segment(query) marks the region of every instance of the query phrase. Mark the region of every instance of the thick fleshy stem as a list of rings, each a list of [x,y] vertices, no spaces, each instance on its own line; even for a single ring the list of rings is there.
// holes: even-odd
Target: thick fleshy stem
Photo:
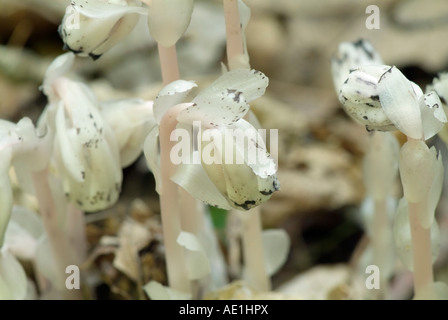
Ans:
[[[419,221],[419,215],[421,210],[426,210],[421,205],[421,203],[416,203],[408,202],[409,210],[409,217],[412,241],[413,259],[413,264],[414,268],[413,272],[414,280],[414,294],[418,295],[434,281],[431,248],[431,228],[424,228]]]
[[[243,232],[242,237],[244,262],[245,262],[248,285],[256,290],[265,291],[269,291],[271,288],[270,278],[267,272],[264,260],[264,253],[262,241],[262,226],[259,206],[241,214],[248,217],[240,217],[243,221]],[[244,55],[243,34],[241,29],[241,25],[238,4],[238,0],[223,0],[226,29],[226,49],[229,71],[239,67],[238,58]],[[248,121],[248,115],[244,118]]]
[[[176,45],[170,46],[171,47],[166,47],[158,43],[158,48],[159,58],[161,69],[163,84],[166,85],[176,80],[180,79],[180,75],[178,65],[177,54],[176,49]]]
[[[374,200],[374,206],[373,225],[372,232],[374,236],[372,237],[373,257],[373,263],[378,266],[380,270],[384,270],[380,274],[380,290],[376,292],[379,299],[383,299],[387,296],[388,286],[387,277],[388,273],[384,271],[387,269],[387,261],[390,257],[389,251],[391,250],[390,245],[392,242],[392,237],[387,204],[387,199]]]
[[[204,220],[204,211],[202,205],[185,190],[176,186],[176,192],[177,196],[176,200],[177,204],[173,204],[172,210],[177,210],[175,215],[177,216],[180,222],[179,229],[177,226],[167,227],[173,232],[177,232],[175,241],[181,230],[192,233],[199,237],[205,233],[206,224]],[[180,75],[177,58],[176,45],[168,47],[158,44],[159,57],[163,84],[166,85],[172,82],[180,79]],[[195,296],[193,285],[188,282],[188,286],[185,284],[174,285],[179,287],[188,288],[183,291],[190,292]],[[175,168],[168,157],[164,162],[161,158],[161,167],[168,166]],[[160,140],[165,139],[169,139],[171,131],[164,132],[160,131]],[[178,264],[174,263],[171,267],[168,267],[168,260],[175,260],[169,257],[167,251],[167,268],[175,268]],[[174,270],[168,270],[168,277],[177,277]],[[162,151],[164,147],[160,143],[161,153],[171,150],[172,145],[166,150]],[[173,280],[175,283],[180,282],[184,283],[184,280]],[[171,130],[175,130],[177,122],[172,126]],[[172,171],[170,176],[165,179],[170,179],[175,171]],[[165,184],[164,178],[162,176],[162,185]],[[170,219],[167,214],[164,221]],[[179,246],[175,243],[170,246],[172,247]],[[173,182],[169,180],[170,186]],[[162,193],[161,200],[164,197]],[[161,208],[163,217],[163,208]],[[174,211],[170,214],[174,215]],[[164,138],[163,134],[167,135]]]
[[[180,207],[181,212],[182,230],[196,234],[203,224],[202,218],[202,213],[198,211],[197,201],[187,192],[184,189],[180,188],[179,193],[182,205]],[[165,47],[162,45],[158,44],[158,48],[163,84],[166,85],[172,82],[180,79],[180,75],[177,58],[176,45],[169,47]]]
[[[79,261],[73,255],[73,251],[64,231],[60,226],[52,193],[48,180],[48,168],[43,169],[45,170],[33,173],[33,181],[40,211],[45,230],[47,234],[56,264],[56,274],[53,280],[57,282],[55,285],[59,290],[65,299],[74,299],[78,300],[83,298],[80,290],[68,290],[60,289],[65,287],[65,281],[67,276],[65,273],[66,267],[70,265],[80,265]]]
[[[173,107],[166,112],[161,121],[160,128],[161,170],[162,190],[160,196],[161,213],[167,270],[169,287],[187,293],[191,293],[191,286],[186,268],[185,253],[183,247],[177,243],[177,238],[181,231],[181,222],[179,200],[179,187],[171,179],[175,172],[176,167],[172,162],[170,158],[170,151],[176,142],[170,140],[171,132],[176,128],[177,122],[176,118],[179,112],[187,106],[182,104]]]
[[[243,222],[243,237],[242,239],[243,253],[246,270],[247,282],[249,286],[258,291],[271,291],[271,282],[267,272],[264,258],[264,254],[262,238],[262,225],[261,221],[260,208],[256,207],[247,212],[239,213],[242,215],[248,215],[242,218]]]
[[[235,66],[238,64],[237,59],[244,54],[243,35],[242,34],[240,18],[238,6],[238,0],[224,0],[223,3],[225,19],[226,27],[226,50],[228,66],[230,70],[235,69]]]
[[[420,295],[434,280],[432,261],[431,238],[431,227],[424,228],[421,223],[419,217],[426,208],[424,205],[425,201],[417,203],[408,200],[409,220],[411,232],[411,236],[413,257],[413,267],[414,289],[414,296]],[[416,145],[417,140],[408,137],[408,144]]]

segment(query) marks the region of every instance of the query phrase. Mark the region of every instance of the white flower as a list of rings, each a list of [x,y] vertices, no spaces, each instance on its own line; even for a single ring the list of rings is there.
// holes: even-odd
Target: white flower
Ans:
[[[71,5],[67,8],[66,13],[59,28],[59,33],[64,43],[66,48],[81,56],[89,56],[95,59],[99,58],[102,54],[114,46],[133,30],[137,23],[140,15],[147,15],[147,9],[142,7],[140,1],[132,0],[109,0],[105,1],[97,0],[72,0]]]
[[[57,77],[68,68],[65,64],[71,64],[73,55],[69,53],[57,58],[49,68],[43,86],[43,90],[49,97],[50,103],[41,117],[40,121],[47,125],[55,140],[54,144],[53,157],[56,164],[57,173],[62,180],[65,194],[70,201],[75,202],[83,211],[92,211],[104,209],[114,204],[120,193],[122,178],[118,146],[111,128],[102,118],[97,102],[92,91],[82,83],[73,81],[63,77]]]
[[[338,94],[342,85],[348,77],[351,70],[364,66],[375,65],[382,65],[383,62],[380,56],[370,42],[364,39],[353,42],[343,42],[339,44],[337,52],[331,59],[331,67],[334,86]]]
[[[196,198],[208,204],[226,209],[235,208],[248,210],[268,200],[275,191],[280,189],[276,174],[276,164],[267,151],[263,139],[257,130],[243,118],[249,110],[249,102],[263,95],[268,84],[268,78],[257,70],[237,69],[224,74],[207,88],[199,93],[192,101],[177,117],[179,133],[172,135],[172,141],[179,141],[177,134],[184,133],[181,146],[180,150],[171,150],[171,154],[176,156],[180,153],[177,171],[172,179]],[[180,80],[170,84],[163,89],[155,100],[154,111],[156,120],[160,121],[164,112],[171,106],[181,103],[195,84],[191,82]],[[157,153],[156,137],[159,131],[153,130],[146,140],[145,148],[148,164],[156,176],[160,165],[155,157]],[[183,140],[185,136],[190,137],[186,145]],[[159,187],[161,181],[156,177]]]
[[[339,99],[348,114],[360,123],[366,125],[367,130],[389,131],[398,129],[410,138],[427,140],[439,132],[447,121],[440,99],[434,91],[424,94],[419,86],[408,80],[395,66],[374,65],[361,67],[352,71],[340,88]]]

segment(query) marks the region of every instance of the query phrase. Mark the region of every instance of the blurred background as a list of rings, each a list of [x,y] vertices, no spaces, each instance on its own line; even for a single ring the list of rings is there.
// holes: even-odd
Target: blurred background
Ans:
[[[279,178],[282,189],[261,207],[263,226],[267,228],[284,228],[291,237],[291,249],[286,264],[273,276],[273,289],[302,297],[345,298],[351,263],[356,262],[368,244],[359,209],[365,194],[361,167],[368,136],[364,128],[350,120],[340,107],[332,82],[330,61],[340,42],[369,39],[387,64],[398,66],[408,78],[425,88],[439,72],[446,71],[448,66],[448,2],[444,0],[319,0],[244,0],[253,12],[246,31],[247,43],[251,66],[265,73],[271,80],[266,94],[251,106],[265,129],[279,129]],[[39,89],[46,69],[52,60],[64,51],[57,29],[69,0],[0,0],[0,118],[15,121],[26,115],[36,122],[46,103],[46,99]],[[127,97],[154,98],[161,84],[157,47],[142,23],[126,40],[96,61],[86,58],[77,60],[76,77],[88,82],[101,100]],[[201,85],[214,80],[221,73],[221,62],[225,60],[225,32],[222,2],[217,0],[196,0],[190,27],[177,46],[181,78],[195,80]],[[158,214],[158,197],[154,190],[154,179],[142,159],[126,169],[122,197],[114,207],[91,218],[87,234],[93,248],[103,235],[115,235],[125,215],[144,216]],[[448,207],[444,189],[437,212],[441,234],[440,253],[435,265],[436,280],[448,282]],[[105,279],[104,298],[133,298],[125,293],[130,285],[125,275],[104,269],[108,258],[105,254],[100,263],[95,260]],[[412,279],[409,273],[397,262],[400,273],[397,277],[395,297],[405,299],[412,295]],[[164,279],[161,256],[144,260],[151,278]],[[368,29],[365,22],[371,14],[365,11],[370,4],[379,7],[379,29]],[[447,160],[446,146],[435,137],[430,143],[437,145]],[[224,233],[225,222],[215,220],[216,231]],[[396,193],[400,195],[400,185],[397,180]]]

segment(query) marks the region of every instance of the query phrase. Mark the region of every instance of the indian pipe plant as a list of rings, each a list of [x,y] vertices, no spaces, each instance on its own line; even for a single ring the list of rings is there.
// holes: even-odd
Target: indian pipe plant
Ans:
[[[430,149],[426,142],[444,129],[447,120],[445,108],[441,101],[445,78],[435,79],[433,84],[425,92],[416,84],[408,79],[397,67],[385,65],[371,44],[365,39],[350,43],[341,43],[338,51],[332,60],[332,70],[335,87],[342,106],[346,113],[358,123],[364,125],[371,136],[369,148],[375,147],[375,156],[370,149],[366,155],[364,173],[368,196],[373,199],[374,213],[369,222],[369,234],[373,243],[373,263],[382,268],[387,276],[380,281],[386,285],[392,272],[394,258],[387,246],[389,242],[389,215],[386,201],[394,180],[394,169],[397,163],[403,191],[403,196],[396,207],[392,227],[397,255],[405,266],[413,272],[414,286],[414,299],[448,299],[448,285],[442,282],[434,282],[433,263],[437,257],[439,242],[439,234],[435,212],[442,190],[444,169],[441,155],[433,145]],[[397,150],[397,141],[388,132],[398,130],[407,137],[407,141]]]
[[[280,188],[275,161],[268,151],[249,103],[264,94],[270,80],[261,72],[251,69],[245,41],[244,29],[250,19],[250,9],[240,0],[223,0],[227,39],[227,64],[222,66],[222,74],[206,88],[197,88],[195,81],[182,79],[178,67],[176,44],[189,25],[194,7],[194,0],[72,0],[58,29],[67,52],[55,58],[47,70],[41,89],[49,100],[36,125],[27,117],[16,123],[0,120],[0,190],[0,299],[24,299],[33,286],[17,258],[29,260],[33,266],[39,299],[92,299],[92,290],[89,286],[89,270],[81,269],[83,290],[66,290],[66,266],[83,266],[88,252],[85,233],[85,213],[111,208],[119,200],[123,178],[122,169],[132,165],[142,153],[156,181],[156,190],[159,195],[167,278],[166,285],[152,281],[142,285],[149,299],[201,299],[205,293],[224,287],[229,282],[227,266],[214,234],[208,211],[211,206],[236,211],[245,227],[242,235],[244,264],[239,275],[252,289],[266,291],[271,289],[270,276],[285,262],[290,241],[283,230],[262,230],[259,207]],[[76,60],[90,58],[93,63],[133,32],[140,19],[147,21],[149,33],[157,44],[163,85],[153,102],[139,98],[105,101],[98,100],[91,88],[76,77]],[[37,213],[15,205],[10,180],[11,169],[23,191],[37,198]],[[182,133],[189,147],[177,152],[175,143]],[[249,136],[242,140],[231,134],[237,129]],[[256,162],[250,161],[253,151],[257,154]],[[182,161],[176,162],[173,155],[179,156]],[[269,248],[263,245],[268,240]]]

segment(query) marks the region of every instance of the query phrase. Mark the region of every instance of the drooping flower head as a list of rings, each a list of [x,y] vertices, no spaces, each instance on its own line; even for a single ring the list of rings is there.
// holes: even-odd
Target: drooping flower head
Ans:
[[[379,56],[370,45],[366,47],[366,42],[343,43],[340,47],[340,51],[332,61],[333,77],[339,100],[347,114],[359,123],[365,125],[367,130],[392,131],[398,129],[410,138],[427,140],[439,132],[447,120],[440,98],[434,90],[424,94],[421,88],[413,82],[407,79],[397,67],[384,65]]]
[[[81,56],[89,56],[94,59],[98,58],[105,52],[117,44],[134,29],[141,15],[147,15],[147,10],[141,6],[141,2],[136,0],[72,0],[70,6],[67,7],[66,13],[59,28],[59,33],[64,43],[65,48]]]
[[[67,53],[57,58],[49,68],[44,82],[43,89],[48,96],[50,102],[40,120],[41,124],[46,124],[54,137],[54,157],[56,173],[62,180],[65,194],[68,199],[78,205],[82,210],[90,211],[103,209],[115,203],[118,197],[121,187],[122,175],[118,147],[112,131],[100,114],[99,105],[92,91],[82,83],[63,77],[60,73],[68,68],[73,61],[73,53]]]
[[[247,210],[268,200],[275,191],[280,189],[276,174],[276,164],[267,151],[263,138],[253,125],[243,119],[249,110],[249,102],[263,95],[268,84],[268,79],[264,74],[255,70],[237,69],[225,73],[208,87],[199,93],[185,109],[178,114],[178,131],[171,137],[179,142],[180,149],[172,150],[172,155],[179,160],[177,173],[172,179],[196,198],[206,203],[226,209],[235,208]],[[160,120],[165,110],[171,106],[183,102],[189,91],[197,85],[189,81],[179,80],[168,85],[161,91],[154,104],[155,120]],[[145,144],[145,154],[151,169],[157,168],[157,159],[150,155],[156,154],[157,146],[154,139],[158,133],[156,128],[149,136]],[[183,139],[188,139],[188,143],[183,143]]]

